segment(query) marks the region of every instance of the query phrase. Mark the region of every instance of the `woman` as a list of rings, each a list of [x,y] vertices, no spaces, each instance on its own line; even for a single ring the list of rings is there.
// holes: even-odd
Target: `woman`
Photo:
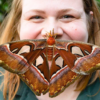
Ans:
[[[63,3],[62,0],[26,0],[20,1],[22,0],[13,0],[12,7],[10,12],[3,23],[1,27],[1,35],[0,42],[1,44],[12,41],[16,40],[31,39],[42,39],[46,36],[46,32],[48,32],[53,29],[54,29],[54,33],[57,33],[56,39],[76,40],[79,41],[92,43],[98,45],[100,44],[99,33],[100,32],[99,27],[100,17],[99,19],[100,14],[97,7],[96,2],[93,0],[76,0],[73,4],[74,0],[63,0]],[[98,98],[100,93],[97,94],[98,90],[98,89],[91,91],[91,93],[86,92],[89,88],[90,90],[92,85],[95,86],[99,84],[100,83],[98,79],[98,71],[94,74],[86,76],[84,76],[80,79],[65,89],[65,91],[56,97],[54,98],[49,98],[48,93],[46,95],[36,96],[35,98],[34,92],[33,94],[26,85],[21,81],[21,84],[20,81],[20,77],[16,75],[9,72],[5,71],[4,76],[4,86],[3,93],[5,100],[7,97],[7,92],[8,94],[8,99],[11,100],[26,100],[31,99],[35,100],[36,98],[40,100],[57,100],[61,99],[66,100],[82,100],[84,95],[86,95],[83,99],[88,100],[91,98],[94,100],[98,100],[96,99]],[[91,83],[94,83],[88,87],[87,87],[90,80],[91,78]],[[93,96],[93,94],[96,94],[96,96]],[[78,91],[73,91],[76,90]]]

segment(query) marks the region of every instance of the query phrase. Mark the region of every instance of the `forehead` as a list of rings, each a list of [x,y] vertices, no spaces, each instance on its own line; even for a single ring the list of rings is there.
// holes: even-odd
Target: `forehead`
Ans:
[[[26,12],[33,9],[46,10],[54,10],[67,9],[67,8],[70,9],[68,8],[78,10],[83,10],[83,1],[81,0],[23,0],[22,5],[22,11],[25,12]]]

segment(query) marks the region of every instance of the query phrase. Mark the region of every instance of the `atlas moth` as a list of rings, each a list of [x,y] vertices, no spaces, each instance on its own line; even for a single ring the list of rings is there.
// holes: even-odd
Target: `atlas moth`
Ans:
[[[50,32],[47,36],[48,37],[47,39],[27,40],[21,40],[8,43],[1,45],[0,46],[0,67],[2,67],[10,72],[14,73],[19,75],[23,82],[25,82],[30,89],[37,95],[45,94],[45,93],[49,92],[49,96],[52,97],[54,97],[58,95],[63,91],[71,84],[77,80],[80,76],[84,75],[88,75],[99,69],[100,69],[100,47],[87,43],[80,42],[76,41],[71,41],[55,39],[56,36],[53,30],[53,33]]]

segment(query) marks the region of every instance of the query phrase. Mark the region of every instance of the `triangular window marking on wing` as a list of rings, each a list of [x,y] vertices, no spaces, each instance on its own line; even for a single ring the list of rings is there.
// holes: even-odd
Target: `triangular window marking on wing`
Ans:
[[[63,66],[63,60],[61,56],[59,56],[55,61],[56,65],[62,68]]]
[[[19,54],[25,53],[29,53],[30,51],[30,46],[26,45],[22,47],[18,53]]]
[[[73,55],[74,54],[79,55],[83,57],[84,56],[81,49],[79,47],[75,46],[74,45],[71,49]]]
[[[36,60],[36,61],[35,65],[38,66],[42,64],[43,64],[43,60],[42,56],[39,56]]]

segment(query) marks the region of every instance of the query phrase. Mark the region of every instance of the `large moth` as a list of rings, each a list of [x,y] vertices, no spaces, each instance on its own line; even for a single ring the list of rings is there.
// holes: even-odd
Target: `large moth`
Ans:
[[[36,95],[41,95],[42,92],[44,94],[49,91],[49,96],[52,97],[56,96],[62,92],[67,87],[71,84],[82,75],[87,75],[95,71],[100,68],[100,47],[87,43],[83,43],[74,41],[58,40],[53,37],[55,37],[54,33],[52,36],[51,32],[48,37],[48,39],[30,40],[24,40],[12,42],[1,45],[0,46],[0,67],[2,67],[7,70],[11,72],[19,75],[20,77]]]

